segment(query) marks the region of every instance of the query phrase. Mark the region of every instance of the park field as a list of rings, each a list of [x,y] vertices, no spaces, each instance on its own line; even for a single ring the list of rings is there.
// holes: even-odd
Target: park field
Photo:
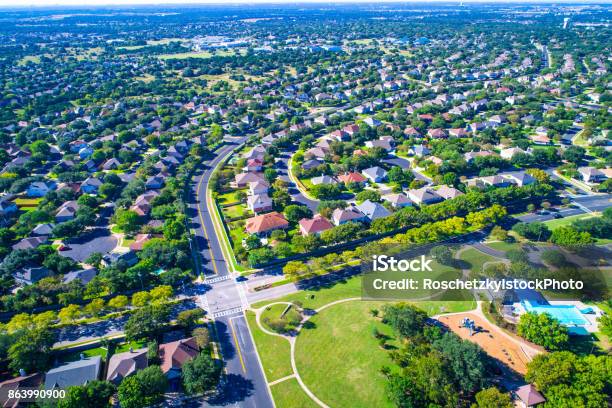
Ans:
[[[271,313],[282,313],[286,305],[274,305],[267,310],[267,306],[278,302],[295,302],[314,314],[307,323],[296,335],[294,358],[299,375],[306,386],[319,400],[331,407],[343,406],[347,401],[351,401],[351,407],[393,407],[385,395],[385,379],[381,372],[381,368],[392,365],[389,352],[400,345],[390,327],[382,323],[379,311],[387,304],[396,302],[361,300],[361,277],[357,276],[336,283],[332,286],[297,292],[278,299],[259,302],[251,306],[272,318]],[[269,384],[282,378],[283,380],[270,386],[277,407],[284,408],[317,406],[303,390],[296,379],[288,376],[294,375],[291,365],[291,352],[288,339],[268,334],[257,324],[254,312],[248,311],[247,318]],[[474,300],[461,301],[430,301],[413,303],[431,315],[472,310],[477,306]],[[383,334],[386,339],[384,348],[374,335],[375,331]]]

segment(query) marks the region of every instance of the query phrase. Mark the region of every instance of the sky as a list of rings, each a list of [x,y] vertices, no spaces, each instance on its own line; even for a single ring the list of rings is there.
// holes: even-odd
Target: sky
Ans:
[[[113,5],[135,5],[158,4],[229,4],[246,3],[250,4],[255,3],[289,3],[293,4],[307,2],[326,2],[323,0],[233,0],[228,1],[218,0],[0,0],[0,7],[34,7],[59,5],[80,6]],[[346,3],[355,2],[368,2],[372,3],[385,2],[397,2],[397,0],[333,0],[335,1],[327,1],[331,3],[338,2]],[[583,0],[558,0],[554,3],[563,3],[567,2],[576,3],[609,3],[611,0],[597,0],[593,1]],[[553,1],[541,0],[509,0],[504,2],[548,3]],[[414,0],[408,2],[422,3],[445,2],[454,2],[447,0],[434,0],[422,1]],[[464,0],[464,3],[477,2],[497,2],[497,0]]]

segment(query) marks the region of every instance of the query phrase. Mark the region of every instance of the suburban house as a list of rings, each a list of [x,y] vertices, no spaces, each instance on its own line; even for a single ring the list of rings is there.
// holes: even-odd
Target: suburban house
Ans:
[[[344,224],[348,222],[367,222],[368,220],[366,216],[355,208],[351,206],[346,209],[342,209],[338,208],[333,211],[332,216],[332,222],[337,226]]]
[[[527,384],[520,387],[513,393],[516,399],[517,406],[521,408],[531,408],[546,402],[546,399],[537,390],[533,384]]]
[[[145,183],[145,188],[148,190],[152,190],[159,189],[163,188],[163,187],[165,183],[164,177],[162,177],[158,175],[154,176],[148,177]]]
[[[362,169],[362,174],[368,179],[372,182],[375,183],[383,182],[387,177],[387,173],[383,168],[376,166],[363,170]]]
[[[12,250],[25,249],[34,249],[43,244],[48,242],[48,236],[38,236],[34,237],[24,238],[12,246]]]
[[[255,195],[251,195],[247,197],[247,207],[255,213],[258,213],[270,211],[273,209],[273,203],[271,198],[266,194],[257,194]]]
[[[446,199],[450,199],[455,198],[461,195],[463,195],[463,193],[457,189],[446,185],[442,185],[436,190],[435,191],[436,194],[446,200]]]
[[[134,350],[130,349],[129,351],[112,355],[108,362],[107,376],[106,379],[116,385],[120,384],[123,379],[134,374],[138,371],[148,367],[147,348],[141,348],[143,349]]]
[[[42,236],[48,236],[52,234],[53,229],[56,225],[49,223],[45,223],[43,224],[39,224],[35,227],[33,229],[31,233],[31,235]]]
[[[365,183],[366,179],[365,177],[358,173],[354,172],[348,172],[350,173],[345,173],[337,176],[338,180],[344,184],[355,183],[361,184]]]
[[[196,342],[196,338],[191,338],[183,339],[176,341],[159,345],[159,358],[161,362],[160,366],[163,372],[167,377],[169,381],[174,388],[177,386],[177,381],[180,381],[182,368],[183,364],[197,356],[200,351],[199,347]]]
[[[301,168],[305,170],[310,170],[315,168],[325,163],[323,161],[319,159],[310,159],[312,160],[307,160],[302,163]]]
[[[443,198],[435,193],[435,191],[428,187],[423,187],[419,189],[412,189],[407,192],[407,194],[410,200],[420,205],[423,204],[430,204],[438,202],[443,201]]]
[[[382,138],[377,140],[367,141],[365,142],[365,146],[368,148],[374,148],[379,147],[384,149],[385,151],[390,152],[393,150],[393,146],[391,141],[388,139],[382,139]]]
[[[263,181],[254,181],[256,182],[252,182],[248,183],[249,193],[250,195],[267,194],[269,190],[269,185],[267,182]]]
[[[266,182],[266,181],[262,173],[247,172],[249,173],[241,173],[236,175],[234,182],[237,188],[247,187],[249,183],[256,182]]]
[[[128,248],[118,247],[102,257],[102,264],[105,266],[110,266],[120,261],[125,262],[129,266],[133,266],[138,262],[138,258],[135,251]]]
[[[87,269],[83,269],[66,273],[63,277],[62,282],[66,284],[76,280],[80,281],[83,285],[83,286],[87,285],[90,281],[94,279],[98,272],[97,268],[89,268]]]
[[[102,361],[100,356],[85,357],[84,355],[81,355],[81,359],[76,361],[67,363],[51,370],[46,373],[44,389],[56,389],[54,388],[64,389],[73,386],[84,385],[94,380],[98,379],[100,372]]]
[[[378,203],[370,201],[371,200],[367,200],[362,203],[357,205],[356,208],[363,214],[367,217],[369,221],[373,221],[379,218],[383,218],[391,215],[391,212],[382,205]]]
[[[272,212],[260,215],[247,219],[245,227],[246,231],[250,234],[265,235],[277,229],[285,229],[289,227],[289,223],[282,214],[275,212]]]
[[[529,174],[524,171],[519,171],[515,172],[506,173],[502,174],[502,178],[503,177],[512,183],[518,186],[523,186],[531,184],[535,182],[535,178]]]
[[[142,250],[144,245],[154,237],[152,234],[137,234],[133,243],[130,244],[129,248],[134,251],[138,251]]]
[[[337,180],[333,177],[328,175],[321,175],[323,176],[313,177],[310,182],[314,185],[327,184],[337,184]]]
[[[102,169],[107,171],[110,170],[116,170],[122,164],[115,158],[111,158],[107,160],[102,164]]]
[[[80,186],[80,190],[82,193],[89,194],[96,194],[98,190],[98,188],[102,185],[102,181],[99,179],[95,177],[89,177],[83,181]]]
[[[13,276],[16,282],[21,285],[31,285],[43,279],[52,275],[52,272],[46,268],[42,266],[38,267],[26,266],[14,272]]]
[[[606,180],[607,178],[604,172],[600,170],[593,167],[581,167],[577,169],[583,180],[588,183],[596,183],[601,182]]]
[[[29,197],[43,197],[49,192],[56,189],[56,183],[51,181],[47,182],[43,181],[35,181],[37,182],[32,182],[29,186],[26,191],[26,195]]]
[[[327,154],[326,150],[320,147],[314,147],[309,149],[304,152],[304,157],[307,159],[319,159],[324,160]]]
[[[141,216],[147,216],[151,209],[151,201],[160,194],[158,191],[151,190],[144,193],[137,197],[134,203],[129,209],[135,212]]]
[[[305,218],[299,221],[299,228],[302,235],[307,236],[305,235],[317,234],[317,235],[326,230],[333,228],[333,224],[327,219],[319,214],[317,214],[311,219]]]
[[[249,159],[248,158],[246,166],[242,169],[246,172],[258,172],[263,170],[263,160],[262,160],[258,158],[252,158],[254,159]]]
[[[58,223],[66,222],[75,218],[78,209],[78,205],[75,200],[71,200],[64,203],[60,206],[55,216],[55,221]]]
[[[408,154],[411,155],[419,157],[424,157],[430,154],[431,153],[430,149],[425,146],[421,145],[416,145],[409,149]]]
[[[412,202],[406,195],[402,194],[390,194],[382,197],[382,199],[388,202],[395,208],[401,208],[405,207],[413,205],[412,204]]]
[[[516,154],[526,154],[527,152],[522,149],[518,147],[513,147],[505,149],[504,149],[500,151],[500,156],[504,159],[509,160],[513,158]]]
[[[0,406],[3,408],[15,408],[27,406],[27,402],[21,400],[26,398],[25,394],[12,397],[9,397],[9,391],[28,388],[38,389],[43,379],[43,374],[37,373],[27,375],[23,373],[19,377],[13,378],[0,383]]]

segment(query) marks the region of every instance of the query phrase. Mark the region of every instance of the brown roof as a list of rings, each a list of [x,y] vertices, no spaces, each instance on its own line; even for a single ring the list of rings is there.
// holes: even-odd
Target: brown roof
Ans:
[[[138,370],[146,368],[148,365],[147,352],[147,348],[142,348],[142,349],[115,354],[110,359],[108,363],[108,369],[107,380],[120,382],[124,378],[134,373]]]
[[[164,373],[166,373],[174,368],[182,368],[183,364],[197,356],[199,352],[199,348],[194,337],[191,338],[183,339],[173,342],[159,345],[159,355],[161,362],[161,368]]]
[[[135,238],[135,241],[128,247],[133,250],[142,250],[145,243],[149,241],[153,236],[152,234],[137,234]]]
[[[251,234],[265,232],[281,228],[286,228],[289,224],[282,214],[275,212],[271,212],[269,213],[260,215],[247,219],[245,228],[247,232]]]

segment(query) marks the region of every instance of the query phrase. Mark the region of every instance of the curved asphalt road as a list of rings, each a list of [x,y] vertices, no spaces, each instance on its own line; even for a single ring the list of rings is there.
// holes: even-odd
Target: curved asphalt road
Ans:
[[[229,266],[223,255],[220,244],[221,238],[216,235],[210,212],[214,209],[209,207],[206,198],[206,191],[215,166],[228,157],[247,138],[237,138],[216,151],[213,159],[204,163],[203,172],[193,177],[191,188],[192,198],[188,204],[188,215],[193,237],[192,248],[196,258],[199,271],[207,279],[202,284],[205,294],[199,297],[198,302],[214,320],[215,337],[220,345],[220,353],[225,364],[225,374],[217,396],[205,400],[202,406],[209,407],[231,406],[261,408],[274,407],[273,403],[243,310],[248,304],[244,295],[244,289],[231,276]]]

